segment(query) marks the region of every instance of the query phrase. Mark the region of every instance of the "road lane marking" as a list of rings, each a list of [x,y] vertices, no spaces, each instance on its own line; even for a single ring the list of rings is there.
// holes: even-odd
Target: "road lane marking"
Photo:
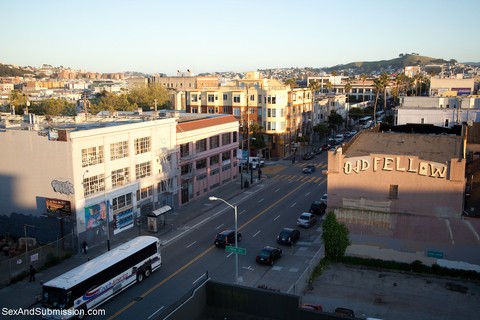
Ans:
[[[254,237],[260,233],[261,231],[260,230],[256,232],[253,236]]]
[[[164,308],[164,306],[163,306],[160,308],[148,317],[148,319],[152,318],[153,316]]]
[[[217,247],[212,246],[194,258],[171,274],[161,281],[152,287],[139,297],[143,299],[180,273],[196,262]],[[294,189],[260,212],[242,225],[237,229],[239,230],[244,228],[251,223],[263,215],[268,211],[289,197],[295,192],[307,183],[302,183]],[[108,318],[108,320],[113,319],[121,314],[138,302],[139,301],[133,300],[115,313],[115,314]],[[198,225],[202,223],[198,223]],[[173,240],[169,240],[169,242]]]
[[[197,241],[192,242],[194,243],[189,244],[186,248],[188,248],[194,245]]]
[[[214,229],[218,229],[224,226],[224,224],[221,224]]]
[[[206,277],[204,276],[206,275],[202,275],[194,281],[191,283],[194,284],[200,280]]]
[[[468,228],[470,229],[477,239],[477,241],[480,241],[480,239],[479,235],[476,231],[475,229],[470,222],[466,220],[462,220],[466,225],[467,223]]]
[[[278,189],[277,189],[274,191],[275,193],[281,190],[280,189],[279,187]]]
[[[453,238],[453,233],[450,225],[450,221],[446,219],[445,218],[445,222],[449,232],[451,241],[454,246],[455,242]]]
[[[295,203],[294,203],[290,206],[293,207],[297,204]]]
[[[281,215],[278,215],[278,216],[274,218],[274,222],[275,221],[279,218],[280,218]]]
[[[310,196],[310,192],[307,192],[305,195],[306,198],[309,194]]]
[[[263,198],[259,200],[258,203],[260,203],[264,201],[264,198]]]

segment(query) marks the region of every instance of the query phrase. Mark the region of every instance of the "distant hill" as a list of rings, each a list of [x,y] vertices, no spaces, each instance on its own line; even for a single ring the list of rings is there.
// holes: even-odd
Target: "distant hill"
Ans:
[[[363,73],[368,74],[386,72],[393,72],[402,69],[407,66],[417,66],[419,65],[424,66],[430,64],[445,64],[451,62],[457,62],[454,60],[449,61],[442,59],[435,58],[413,54],[406,54],[394,59],[368,62],[354,62],[347,64],[343,65],[339,65],[328,68],[322,68],[327,72],[343,70],[351,70],[354,74],[359,74]]]
[[[5,65],[0,63],[0,77],[7,77],[18,76],[22,76],[27,73],[32,73],[22,68],[17,68],[9,65]]]

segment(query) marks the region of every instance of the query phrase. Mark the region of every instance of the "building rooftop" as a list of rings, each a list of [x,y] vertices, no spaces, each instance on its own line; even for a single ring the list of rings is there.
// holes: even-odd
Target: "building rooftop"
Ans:
[[[417,156],[421,159],[434,162],[443,163],[449,161],[453,158],[463,158],[463,140],[461,136],[444,134],[431,134],[409,133],[388,131],[384,132],[367,131],[363,131],[356,136],[352,142],[346,145],[343,150],[345,157],[359,157],[374,154],[386,154],[404,156]]]

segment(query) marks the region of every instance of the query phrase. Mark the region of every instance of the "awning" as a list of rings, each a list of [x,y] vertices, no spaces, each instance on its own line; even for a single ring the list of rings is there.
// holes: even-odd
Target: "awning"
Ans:
[[[147,215],[153,217],[157,217],[171,210],[172,208],[170,206],[166,205],[162,207],[153,211],[149,214]]]

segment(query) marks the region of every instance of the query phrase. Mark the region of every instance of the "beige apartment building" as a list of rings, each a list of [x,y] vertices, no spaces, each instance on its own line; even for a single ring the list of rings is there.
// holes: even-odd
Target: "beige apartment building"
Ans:
[[[221,113],[233,115],[239,122],[241,134],[241,144],[248,139],[254,128],[259,130],[265,137],[266,147],[261,150],[250,150],[250,153],[267,158],[274,157],[284,157],[292,153],[292,146],[294,142],[312,130],[311,124],[313,107],[313,95],[310,89],[304,88],[291,88],[279,80],[271,79],[263,79],[258,72],[248,72],[243,79],[234,80],[221,86],[197,88],[186,91],[186,111],[193,113],[217,114]]]

